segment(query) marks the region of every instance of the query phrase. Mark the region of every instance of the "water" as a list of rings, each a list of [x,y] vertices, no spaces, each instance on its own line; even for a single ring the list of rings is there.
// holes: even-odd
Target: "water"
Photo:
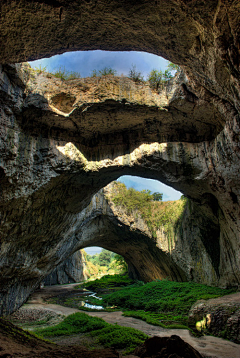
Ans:
[[[86,302],[82,301],[82,306],[90,309],[100,310],[104,309],[104,307],[100,305],[93,305]],[[93,292],[89,294],[88,293],[87,297],[93,297],[99,300],[102,300],[102,298],[95,295],[97,294]]]

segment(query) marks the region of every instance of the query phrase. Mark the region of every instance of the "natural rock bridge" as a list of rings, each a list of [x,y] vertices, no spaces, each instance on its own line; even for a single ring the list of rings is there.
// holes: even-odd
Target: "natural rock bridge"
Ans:
[[[2,1],[0,6],[1,14],[0,33],[2,41],[0,60],[2,64],[0,82],[1,121],[0,125],[1,141],[0,147],[1,155],[0,171],[1,185],[1,224],[0,279],[1,313],[11,312],[24,302],[30,293],[50,270],[76,250],[85,229],[79,225],[93,194],[124,173],[157,179],[181,191],[194,201],[194,211],[199,212],[215,225],[214,235],[209,234],[209,245],[213,240],[219,244],[219,259],[215,274],[215,285],[238,285],[240,281],[239,265],[240,261],[239,164],[240,153],[239,136],[239,2],[235,0],[227,2],[217,1],[187,2],[183,0],[157,1],[56,1],[38,0],[29,2],[21,1]],[[71,91],[65,83],[61,87],[52,80],[50,88],[44,89],[45,78],[31,76],[26,66],[12,65],[8,63],[21,62],[68,51],[87,49],[124,50],[148,51],[160,55],[182,66],[184,73],[162,94],[161,101],[145,88],[144,96],[138,95],[140,88],[126,81],[121,95],[117,90],[119,83],[112,81],[112,95],[107,97],[104,83],[100,91],[106,95],[100,100],[94,89],[94,85],[83,82],[73,84]],[[173,278],[179,278],[183,273],[174,276],[170,264],[169,269]],[[92,91],[90,98],[86,99],[88,91]],[[202,225],[196,220],[195,226]]]

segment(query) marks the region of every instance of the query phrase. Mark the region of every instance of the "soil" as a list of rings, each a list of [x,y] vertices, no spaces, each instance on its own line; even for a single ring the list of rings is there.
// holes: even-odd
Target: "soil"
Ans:
[[[57,345],[53,345],[49,343],[35,343],[33,347],[24,346],[19,348],[19,343],[9,340],[9,337],[2,338],[2,332],[0,329],[0,357],[58,357],[78,357],[95,358],[100,357],[104,358],[111,357],[118,357],[117,353],[113,350],[106,349],[100,350],[101,346],[97,346],[93,339],[80,334],[66,337],[59,337],[54,340]],[[192,336],[188,330],[172,329],[166,329],[156,326],[148,324],[146,322],[130,317],[124,317],[120,311],[112,312],[84,312],[89,315],[99,317],[112,324],[116,323],[122,326],[136,328],[150,336],[167,337],[165,336],[177,335],[201,353],[203,357],[222,358],[240,358],[240,345],[231,342],[226,340],[210,336],[205,336],[198,338]],[[71,293],[74,289],[75,284],[66,285],[49,286],[35,292],[27,303],[11,317],[14,323],[19,323],[23,326],[28,324],[28,328],[34,327],[39,320],[45,320],[47,325],[59,322],[66,316],[79,311],[78,309],[66,307],[55,304],[48,304],[44,301],[51,297],[63,294],[65,292]],[[237,296],[240,300],[240,292],[230,296]],[[229,298],[223,297],[223,302]],[[222,298],[217,298],[219,304]],[[87,348],[95,350],[89,352]],[[134,355],[124,357],[134,357]]]

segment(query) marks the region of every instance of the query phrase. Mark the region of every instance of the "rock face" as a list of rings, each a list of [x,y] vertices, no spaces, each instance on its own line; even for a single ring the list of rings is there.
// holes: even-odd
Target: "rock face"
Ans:
[[[146,222],[138,211],[133,211],[130,215],[124,207],[118,206],[112,201],[117,189],[117,185],[112,183],[94,195],[89,205],[82,213],[82,217],[84,221],[78,223],[81,228],[81,238],[78,244],[82,247],[93,246],[101,246],[107,249],[115,252],[123,256],[128,264],[130,277],[148,282],[157,279],[169,279],[179,281],[193,280],[199,282],[211,285],[217,285],[219,280],[219,273],[218,269],[219,263],[219,247],[215,246],[214,239],[218,240],[219,231],[215,223],[208,218],[206,220],[201,211],[196,209],[194,203],[188,202],[183,202],[183,212],[179,216],[177,228],[171,227],[167,230],[161,227],[157,230],[155,234],[151,230]],[[210,232],[212,236],[212,247],[206,244],[209,237]],[[159,210],[164,210],[159,204]]]
[[[206,334],[210,334],[227,339],[239,344],[240,342],[240,300],[239,302],[240,295],[239,293],[221,298],[213,299],[207,301],[203,300],[197,302],[193,306],[189,312],[189,324],[193,327]]]
[[[193,200],[193,211],[201,212],[199,219],[202,225],[206,223],[205,216],[216,228],[209,233],[205,224],[204,246],[214,266],[218,284],[223,286],[239,285],[240,230],[239,133],[239,1],[220,2],[216,1],[187,2],[183,0],[157,1],[75,1],[60,0],[52,2],[43,0],[29,2],[21,1],[2,1],[0,7],[1,13],[0,32],[3,45],[1,49],[0,100],[1,111],[0,124],[0,169],[1,189],[0,218],[1,222],[0,281],[1,313],[12,311],[21,305],[30,293],[49,272],[77,250],[87,223],[82,216],[93,195],[100,189],[123,174],[139,175],[159,180],[181,191]],[[155,98],[142,101],[130,93],[139,90],[136,86],[122,95],[117,92],[101,101],[95,91],[89,99],[82,101],[74,84],[70,92],[67,85],[56,86],[53,79],[50,86],[39,77],[32,84],[27,68],[7,64],[48,56],[66,51],[98,48],[112,50],[142,50],[161,55],[183,66],[185,74],[158,103]],[[196,218],[197,213],[187,226],[197,232],[200,223]],[[83,95],[85,83],[79,82],[79,94]],[[114,91],[120,82],[112,83]]]
[[[69,258],[61,264],[56,267],[44,280],[44,284],[47,285],[53,285],[60,284],[73,283],[82,281],[86,280],[87,277],[85,271],[85,262],[84,257],[81,251],[77,251]]]

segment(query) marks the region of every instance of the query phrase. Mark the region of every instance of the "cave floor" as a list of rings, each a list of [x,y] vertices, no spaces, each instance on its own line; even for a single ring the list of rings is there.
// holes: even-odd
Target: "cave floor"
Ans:
[[[135,318],[122,316],[122,311],[108,312],[89,312],[83,311],[90,316],[95,316],[103,319],[107,322],[113,324],[117,323],[122,326],[135,328],[145,333],[150,336],[158,336],[162,337],[166,336],[177,335],[192,346],[205,357],[230,358],[239,358],[240,354],[240,345],[231,342],[223,339],[211,336],[205,336],[198,338],[192,336],[188,330],[180,329],[166,329],[149,324],[141,320]],[[21,314],[19,316],[30,313],[34,317],[35,312],[50,313],[55,324],[61,321],[65,317],[80,310],[77,309],[63,306],[56,304],[48,304],[44,301],[50,297],[54,297],[60,294],[73,291],[76,284],[70,284],[68,285],[48,286],[38,290],[33,294],[27,304],[24,305],[20,310]],[[81,335],[74,335],[71,337],[58,337],[51,340],[59,346],[64,347],[68,346],[68,350],[77,346],[76,345],[81,344],[91,349],[92,341],[86,341],[86,337],[81,337]],[[240,301],[240,293],[232,295],[234,299],[239,298]],[[223,297],[218,299],[226,300],[230,299],[227,297]],[[106,351],[106,357],[108,357],[107,353]],[[95,348],[101,348],[100,346]]]

